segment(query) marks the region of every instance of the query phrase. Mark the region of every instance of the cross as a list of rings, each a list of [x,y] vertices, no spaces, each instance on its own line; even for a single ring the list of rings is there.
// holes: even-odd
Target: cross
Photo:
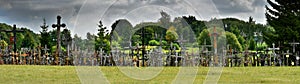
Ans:
[[[132,47],[132,42],[130,41],[128,41],[129,45],[128,47],[124,47],[124,49],[130,49],[132,51],[128,53],[131,53],[131,57],[132,59],[134,55],[134,51],[133,50],[137,49],[134,47]]]
[[[183,53],[185,49],[185,48],[183,44],[183,42],[187,42],[187,40],[183,40],[183,35],[179,36],[181,37],[180,40],[176,41],[179,42],[180,46],[182,47],[181,50],[181,54],[185,54]]]
[[[8,31],[10,30],[0,30],[0,32],[12,32],[13,34],[13,40],[12,38],[14,46],[13,52],[14,51],[15,53],[17,49],[16,48],[16,33],[21,32],[25,32],[22,30],[17,30],[15,23],[13,26],[13,30]]]
[[[61,23],[61,16],[57,16],[57,24],[53,24],[52,26],[53,28],[57,28],[57,40],[56,53],[56,64],[58,64],[58,59],[60,51],[60,44],[61,46],[60,41],[60,29],[61,27],[65,27],[66,25],[63,23]]]
[[[148,34],[146,33],[145,32],[145,27],[143,27],[141,28],[142,40],[142,65],[144,68],[145,56],[144,55],[146,51],[145,50],[145,34]]]
[[[214,55],[217,56],[217,42],[217,38],[219,35],[219,33],[217,33],[216,28],[215,26],[212,34],[209,35],[214,37],[213,41],[214,45],[213,43],[214,51]],[[216,58],[215,63],[217,63],[218,59],[217,61],[217,57]]]
[[[273,55],[274,55],[274,62],[275,62],[275,55],[276,55],[275,50],[280,50],[280,48],[275,48],[275,43],[272,43],[273,48],[268,48],[268,50],[272,50],[273,51]],[[271,57],[270,57],[270,60],[271,60]],[[271,62],[271,61],[270,62]],[[270,63],[271,64],[271,63]]]
[[[49,49],[48,50],[47,45],[45,45],[45,47],[41,50],[43,50],[45,55],[48,55],[46,54]]]
[[[293,53],[295,53],[295,49],[296,45],[299,45],[300,43],[299,42],[295,42],[293,39],[293,42],[289,43],[289,44],[293,46]]]

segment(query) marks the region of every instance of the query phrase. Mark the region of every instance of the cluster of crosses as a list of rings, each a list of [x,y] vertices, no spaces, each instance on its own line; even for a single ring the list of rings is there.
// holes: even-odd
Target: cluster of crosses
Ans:
[[[9,39],[13,45],[13,49],[7,48],[4,50],[0,50],[0,64],[25,64],[48,65],[75,65],[79,65],[118,66],[134,66],[138,67],[153,66],[163,66],[161,65],[170,66],[186,66],[190,65],[195,66],[226,66],[230,67],[237,66],[241,66],[243,63],[245,67],[250,65],[255,66],[271,66],[275,65],[279,66],[288,65],[286,66],[296,65],[300,65],[299,61],[300,57],[296,53],[296,45],[299,45],[300,43],[293,41],[295,42],[288,43],[293,46],[292,54],[288,51],[277,54],[276,50],[280,50],[280,48],[276,48],[274,43],[272,44],[272,48],[268,48],[265,53],[259,52],[254,52],[256,53],[246,51],[242,52],[243,57],[237,56],[242,53],[231,49],[223,48],[223,54],[218,53],[218,45],[217,40],[221,33],[216,31],[216,27],[213,28],[213,32],[208,35],[213,37],[213,45],[206,45],[206,41],[204,41],[204,45],[202,45],[202,52],[198,54],[198,52],[192,50],[191,54],[186,53],[185,48],[182,43],[188,41],[183,39],[183,34],[179,37],[182,38],[176,41],[181,45],[181,51],[176,53],[176,48],[171,44],[171,48],[169,49],[169,53],[163,53],[161,48],[162,46],[162,41],[160,38],[160,48],[157,50],[146,51],[145,44],[145,34],[146,36],[145,28],[141,28],[141,33],[139,33],[142,37],[142,46],[137,45],[136,47],[132,47],[130,42],[129,48],[131,52],[126,54],[123,50],[123,52],[117,48],[112,49],[112,51],[108,53],[104,53],[101,47],[100,51],[94,52],[90,52],[91,50],[84,51],[73,48],[74,53],[70,54],[69,47],[66,54],[69,56],[61,56],[61,44],[60,29],[66,27],[65,23],[61,23],[61,17],[57,15],[57,23],[52,25],[52,27],[57,29],[57,43],[54,57],[48,53],[47,45],[43,48],[42,48],[40,44],[38,48],[32,49],[23,49],[23,52],[17,51],[16,44],[16,34],[20,32],[25,32],[22,30],[17,30],[16,25],[13,25],[13,30],[0,30],[0,32],[7,32],[13,33],[13,37]],[[272,50],[272,55],[267,53]],[[209,51],[209,46],[213,50]],[[74,54],[77,54],[73,57],[70,57]],[[42,54],[42,49],[44,52]],[[136,54],[133,52],[136,51]]]
[[[60,46],[61,41],[60,34],[60,28],[67,26],[63,23],[61,23],[61,16],[57,16],[57,24],[53,24],[52,26],[53,28],[57,28],[57,45],[56,50],[55,57],[51,56],[49,56],[50,54],[46,51],[49,51],[49,49],[47,49],[47,45],[43,48],[40,46],[37,47],[37,49],[30,49],[26,51],[24,49],[23,52],[25,54],[22,54],[20,50],[19,53],[18,53],[16,45],[17,40],[16,38],[16,34],[20,32],[25,32],[22,30],[17,30],[15,23],[12,30],[0,30],[0,32],[2,32],[13,33],[13,37],[10,38],[11,43],[13,43],[13,51],[10,51],[11,47],[5,49],[7,50],[0,50],[1,52],[1,56],[2,58],[1,63],[12,64],[32,64],[27,62],[35,59],[34,64],[47,64],[57,65],[61,64],[61,61],[59,61],[60,58],[58,57],[62,57],[60,55]],[[41,50],[44,50],[43,57],[41,51]],[[20,63],[20,61],[23,61],[23,63]],[[36,62],[38,61],[39,63]],[[5,52],[2,52],[3,51]],[[21,59],[22,58],[24,59]],[[43,60],[43,63],[42,62]]]

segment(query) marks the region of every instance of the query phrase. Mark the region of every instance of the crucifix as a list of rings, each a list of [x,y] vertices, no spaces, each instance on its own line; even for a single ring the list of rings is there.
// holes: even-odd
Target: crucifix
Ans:
[[[217,63],[218,63],[218,60],[217,55],[218,57],[217,52],[217,38],[220,34],[216,31],[216,27],[214,27],[212,35],[211,33],[210,36],[213,36],[213,41],[214,55],[215,59],[214,62]]]
[[[15,53],[17,49],[16,48],[16,33],[21,32],[25,32],[22,30],[17,30],[15,23],[13,26],[13,30],[8,31],[10,30],[0,30],[0,32],[12,32],[13,34],[13,40],[12,38],[14,49],[13,50]]]
[[[56,61],[55,61],[58,66],[58,59],[60,52],[60,44],[61,46],[60,41],[60,29],[61,27],[65,27],[66,25],[63,23],[61,23],[61,16],[57,16],[57,24],[53,24],[52,26],[53,28],[57,28],[57,39],[56,52],[56,56],[55,54],[56,58]]]
[[[22,30],[17,30],[15,23],[13,26],[13,30],[8,31],[10,30],[0,30],[1,33],[1,31],[6,32],[12,32],[13,34],[13,39],[10,39],[14,42],[13,43],[14,48],[13,49],[14,53],[18,52],[17,51],[16,42],[16,33],[21,32],[25,32]],[[16,60],[16,55],[14,54],[14,60],[15,58]]]
[[[275,54],[276,56],[275,50],[280,50],[280,48],[275,48],[275,43],[272,43],[273,48],[268,48],[268,50],[272,50],[274,57],[274,65],[275,63]],[[270,60],[272,60],[271,58],[270,56]],[[271,65],[271,61],[270,62]],[[280,63],[280,65],[281,65],[281,64]]]

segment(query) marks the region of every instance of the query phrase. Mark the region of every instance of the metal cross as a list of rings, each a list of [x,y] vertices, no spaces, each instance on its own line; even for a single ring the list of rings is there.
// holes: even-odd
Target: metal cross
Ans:
[[[295,42],[293,39],[293,42],[289,43],[289,44],[293,46],[293,53],[295,53],[295,49],[296,45],[299,45],[300,43],[299,42]]]
[[[63,23],[61,23],[61,16],[57,16],[57,24],[53,24],[52,26],[53,28],[57,28],[57,43],[56,52],[56,56],[57,60],[56,58],[56,64],[58,64],[58,59],[60,51],[60,44],[61,46],[60,41],[60,29],[61,27],[65,27],[66,25]]]
[[[273,48],[268,48],[268,50],[272,50],[273,51],[273,55],[274,55],[274,62],[275,62],[275,55],[276,55],[275,50],[280,50],[280,48],[275,48],[275,43],[272,43]],[[270,60],[271,60],[271,57],[270,57]],[[271,62],[271,61],[270,62]],[[271,63],[270,63],[271,64]],[[275,63],[274,64],[275,64]]]

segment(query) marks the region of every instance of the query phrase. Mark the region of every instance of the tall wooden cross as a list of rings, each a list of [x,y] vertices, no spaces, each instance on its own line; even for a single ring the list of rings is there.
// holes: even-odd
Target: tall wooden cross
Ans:
[[[218,60],[217,55],[218,57],[217,52],[217,38],[219,35],[219,34],[216,29],[216,27],[214,27],[212,35],[211,33],[210,36],[213,36],[214,39],[213,40],[214,53],[215,59],[214,61],[216,62],[214,63],[218,63]]]
[[[14,46],[13,50],[16,54],[17,47],[16,49],[16,33],[21,32],[25,32],[22,30],[17,30],[15,23],[13,26],[13,30],[0,30],[0,32],[12,32],[13,34],[13,40],[12,38],[13,42],[13,46]]]
[[[146,53],[145,48],[145,35],[149,33],[145,33],[145,27],[143,27],[141,28],[142,42],[142,65],[144,68],[145,56],[144,54]]]
[[[56,53],[55,57],[56,55],[56,64],[58,64],[58,59],[60,52],[60,44],[61,46],[60,41],[60,29],[61,27],[65,27],[66,25],[63,23],[61,23],[61,16],[57,16],[57,24],[53,24],[52,26],[53,28],[57,28],[57,42]]]
[[[289,43],[289,44],[293,46],[293,53],[295,53],[295,49],[296,45],[299,45],[300,43],[299,42],[295,42],[293,39],[293,42]]]

